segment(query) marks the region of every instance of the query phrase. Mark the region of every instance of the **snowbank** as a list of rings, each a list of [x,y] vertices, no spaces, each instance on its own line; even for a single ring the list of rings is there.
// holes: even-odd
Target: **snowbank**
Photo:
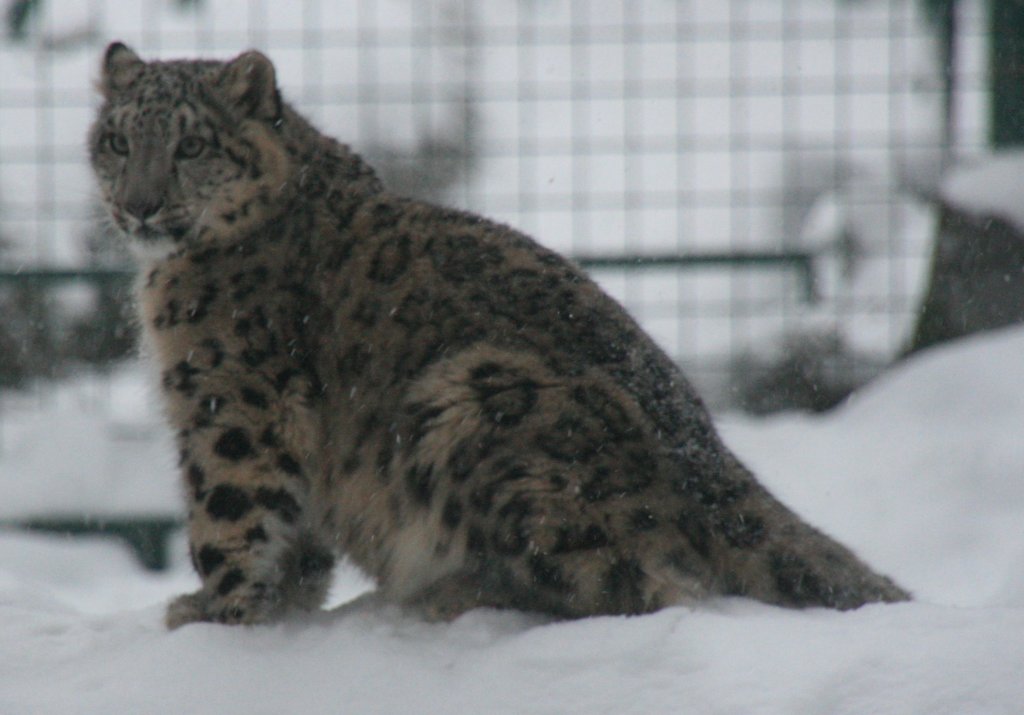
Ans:
[[[992,155],[974,165],[956,170],[944,181],[941,190],[941,197],[950,204],[975,215],[999,217],[1024,230],[1024,201],[1021,187],[1024,183],[1024,151],[1010,150]]]
[[[363,605],[271,627],[243,629],[199,625],[168,634],[160,625],[163,599],[194,585],[178,546],[178,565],[166,576],[145,575],[112,546],[0,533],[0,713],[410,713],[1014,713],[1024,698],[1024,531],[1019,527],[1024,509],[1024,446],[1018,435],[1024,420],[1024,330],[1016,329],[921,354],[829,417],[783,416],[767,420],[729,419],[723,427],[727,439],[779,495],[917,593],[916,603],[873,607],[850,613],[786,611],[735,598],[635,618],[602,618],[564,624],[517,613],[472,612],[450,625],[424,625],[392,609]],[[342,603],[367,588],[357,573],[341,570],[332,601]]]

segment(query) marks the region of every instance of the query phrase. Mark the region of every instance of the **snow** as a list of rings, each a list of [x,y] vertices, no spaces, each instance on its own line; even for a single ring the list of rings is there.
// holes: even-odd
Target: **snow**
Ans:
[[[171,476],[176,460],[171,441],[157,407],[156,381],[148,378],[148,371],[139,364],[108,377],[88,374],[56,387],[38,386],[30,396],[13,393],[0,394],[0,486],[0,518],[59,513],[103,515],[138,514],[175,514],[180,511],[178,489]]]
[[[867,607],[855,612],[789,611],[739,599],[721,599],[641,617],[556,622],[534,615],[477,610],[448,625],[427,624],[365,598],[338,608],[368,588],[356,571],[342,565],[331,597],[332,611],[254,629],[195,624],[170,634],[160,626],[164,600],[195,585],[178,538],[174,566],[167,574],[145,574],[114,544],[0,532],[0,713],[144,712],[149,713],[598,713],[1017,713],[1024,698],[1024,482],[1020,478],[1024,447],[1019,435],[1024,416],[1024,329],[1014,328],[924,352],[869,386],[848,403],[827,416],[786,415],[760,420],[732,416],[721,421],[724,437],[781,498],[916,593],[912,604]],[[61,427],[41,439],[18,438],[19,450],[46,450],[63,455],[70,475],[81,455],[62,447],[77,440],[74,399],[46,399],[44,423]],[[14,490],[6,456],[0,455],[0,503]],[[169,474],[153,470],[149,486],[159,495]],[[144,450],[145,441],[138,435],[122,450]],[[64,390],[82,393],[77,382]]]
[[[1005,150],[961,168],[947,177],[941,188],[941,196],[946,202],[976,215],[997,217],[1014,224],[1024,230],[1024,204],[1021,187],[1024,182],[1024,150]]]

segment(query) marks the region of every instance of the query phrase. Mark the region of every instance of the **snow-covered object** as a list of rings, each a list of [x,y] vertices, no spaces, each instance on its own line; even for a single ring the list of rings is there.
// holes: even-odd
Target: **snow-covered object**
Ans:
[[[911,351],[976,332],[1024,322],[1024,151],[1014,150],[995,154],[970,167],[954,171],[943,184],[937,211],[938,222],[927,289],[917,311],[916,326],[908,342]]]
[[[1007,150],[951,172],[941,186],[941,199],[964,212],[980,216],[997,217],[1013,224],[1024,231],[1024,150]]]

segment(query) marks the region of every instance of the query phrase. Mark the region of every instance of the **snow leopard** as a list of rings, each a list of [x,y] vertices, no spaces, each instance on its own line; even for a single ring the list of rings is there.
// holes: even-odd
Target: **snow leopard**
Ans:
[[[516,230],[474,214],[393,195],[353,149],[319,132],[280,95],[272,61],[255,49],[228,60],[145,61],[119,41],[105,50],[98,85],[102,100],[87,143],[101,199],[138,263],[137,303],[146,349],[158,367],[167,418],[176,436],[191,558],[202,588],[171,601],[165,616],[170,629],[194,622],[261,624],[322,606],[336,559],[347,558],[375,581],[380,598],[428,619],[446,621],[477,607],[539,612],[558,618],[641,614],[717,596],[742,596],[785,607],[853,608],[908,599],[908,593],[780,503],[723,443],[692,384],[629,314],[572,262]]]

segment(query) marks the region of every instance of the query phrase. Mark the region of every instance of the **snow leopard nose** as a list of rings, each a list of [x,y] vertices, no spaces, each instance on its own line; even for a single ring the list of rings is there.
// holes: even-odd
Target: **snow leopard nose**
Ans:
[[[126,197],[124,204],[125,211],[138,220],[144,221],[158,212],[164,202],[162,196],[142,195],[133,193]]]
[[[142,144],[139,150],[129,156],[122,179],[120,200],[120,204],[124,211],[136,219],[143,222],[158,212],[163,205],[168,179],[169,168],[164,149],[159,144],[151,142]]]

